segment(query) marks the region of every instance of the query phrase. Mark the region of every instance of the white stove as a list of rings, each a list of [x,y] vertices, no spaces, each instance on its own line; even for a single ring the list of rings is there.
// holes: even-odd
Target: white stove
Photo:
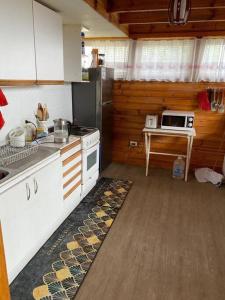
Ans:
[[[99,130],[95,128],[82,127],[72,126],[71,133],[72,134],[81,138],[82,160],[82,195],[83,197],[87,195],[88,193],[95,185],[99,176],[99,155],[100,135]]]
[[[95,145],[95,144],[99,143],[100,139],[100,135],[99,130],[96,131],[90,134],[80,137],[81,139],[81,146],[83,150],[85,150],[89,149]]]

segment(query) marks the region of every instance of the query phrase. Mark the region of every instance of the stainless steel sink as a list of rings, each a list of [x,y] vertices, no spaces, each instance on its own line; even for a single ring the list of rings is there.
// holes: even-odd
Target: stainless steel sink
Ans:
[[[9,175],[9,172],[3,169],[0,169],[0,182],[6,177]]]

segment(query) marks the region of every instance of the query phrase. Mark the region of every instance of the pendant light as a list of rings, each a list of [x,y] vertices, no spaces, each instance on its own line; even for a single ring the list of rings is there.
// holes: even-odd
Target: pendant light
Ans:
[[[187,23],[189,15],[190,15],[191,7],[191,0],[170,0],[168,11],[168,15],[170,24],[179,25],[183,25]]]

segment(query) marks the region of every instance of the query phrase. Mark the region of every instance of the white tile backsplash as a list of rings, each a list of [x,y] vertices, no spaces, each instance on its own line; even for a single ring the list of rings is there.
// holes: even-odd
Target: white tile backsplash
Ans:
[[[40,102],[47,105],[49,110],[50,117],[48,122],[48,126],[53,125],[53,119],[61,117],[66,119],[72,121],[72,101],[71,84],[64,84],[66,85],[46,86],[16,87],[12,87],[2,88],[5,95],[9,104],[4,107],[0,107],[2,113],[5,120],[5,125],[0,131],[0,144],[4,143],[7,135],[10,130],[18,126],[23,126],[26,119],[35,122],[34,112],[36,111],[37,105]]]

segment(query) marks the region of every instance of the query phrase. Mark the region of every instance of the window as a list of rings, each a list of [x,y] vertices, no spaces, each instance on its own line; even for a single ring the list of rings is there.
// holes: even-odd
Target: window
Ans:
[[[203,39],[157,40],[141,40],[137,41],[125,40],[87,40],[85,44],[89,57],[89,66],[91,61],[90,57],[92,48],[98,48],[100,53],[105,54],[105,66],[115,68],[115,79],[124,79],[162,81],[180,81],[184,82],[193,81],[208,81],[215,82],[220,81],[225,82],[225,39],[218,38],[205,38]]]
[[[140,80],[178,81],[191,81],[192,71],[193,58],[195,46],[195,40],[159,40],[157,41],[137,41],[135,56],[134,66],[133,79]]]
[[[129,52],[130,42],[129,40],[98,40],[100,41],[93,40],[89,40],[85,42],[85,49],[87,49],[86,53],[90,58],[91,54],[91,50],[96,47],[99,51],[99,54],[105,54],[105,66],[108,67],[114,68],[114,73],[115,79],[122,79],[126,78],[128,67]],[[91,60],[90,59],[89,62],[89,66],[91,62]]]
[[[199,55],[198,62],[196,66],[197,71],[196,72],[196,81],[213,81],[211,82],[225,81],[225,40],[223,39],[202,39],[200,42],[199,51]]]

